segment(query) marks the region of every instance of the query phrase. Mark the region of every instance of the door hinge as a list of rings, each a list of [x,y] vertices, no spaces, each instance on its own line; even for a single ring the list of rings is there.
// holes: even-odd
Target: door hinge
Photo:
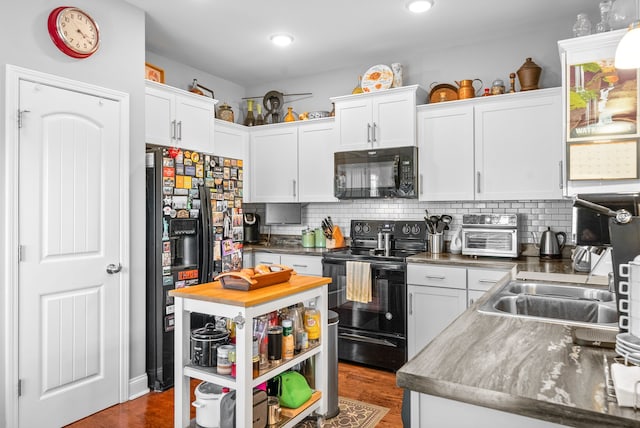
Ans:
[[[28,110],[18,110],[18,116],[17,120],[18,124],[18,128],[22,128],[23,120],[23,113],[31,112]]]
[[[19,398],[22,394],[22,381],[20,378],[18,381],[18,396]]]

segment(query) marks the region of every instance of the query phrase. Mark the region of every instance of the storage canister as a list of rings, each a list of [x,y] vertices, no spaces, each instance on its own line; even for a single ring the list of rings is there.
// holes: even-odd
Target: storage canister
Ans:
[[[302,247],[309,248],[311,248],[315,246],[315,232],[309,228],[302,230]]]
[[[232,362],[229,357],[232,351],[235,359],[235,345],[223,345],[218,347],[217,352],[217,374],[231,374],[232,370]]]

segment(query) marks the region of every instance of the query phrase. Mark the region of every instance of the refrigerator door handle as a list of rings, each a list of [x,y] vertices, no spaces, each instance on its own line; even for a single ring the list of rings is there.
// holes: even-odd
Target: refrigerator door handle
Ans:
[[[210,232],[211,224],[211,207],[210,194],[209,190],[206,186],[200,185],[199,188],[199,195],[201,203],[201,212],[200,216],[201,222],[201,230],[200,249],[202,256],[200,267],[201,268],[199,282],[200,284],[210,282],[213,276],[213,267],[210,258],[210,246],[212,245]]]

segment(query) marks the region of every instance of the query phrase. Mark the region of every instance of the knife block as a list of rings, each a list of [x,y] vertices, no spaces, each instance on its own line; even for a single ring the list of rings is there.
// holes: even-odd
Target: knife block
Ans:
[[[341,248],[345,246],[345,240],[343,235],[339,226],[333,226],[332,238],[326,240],[326,248],[328,249]]]

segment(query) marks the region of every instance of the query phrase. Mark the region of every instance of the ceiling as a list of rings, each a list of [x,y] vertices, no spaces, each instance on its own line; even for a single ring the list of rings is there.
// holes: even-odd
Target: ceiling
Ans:
[[[146,49],[150,51],[246,87],[291,78],[296,78],[353,67],[376,64],[393,52],[395,57],[402,57],[402,52],[425,52],[455,47],[468,43],[505,37],[526,29],[544,31],[549,20],[566,23],[568,38],[577,13],[586,11],[594,24],[598,19],[598,0],[485,0],[481,1],[459,0],[436,0],[433,8],[424,14],[414,15],[405,8],[406,0],[327,0],[320,2],[306,0],[302,2],[278,0],[263,1],[249,0],[183,0],[179,1],[125,0],[146,12]],[[293,44],[285,48],[272,45],[269,39],[276,32],[287,32],[295,37]]]

